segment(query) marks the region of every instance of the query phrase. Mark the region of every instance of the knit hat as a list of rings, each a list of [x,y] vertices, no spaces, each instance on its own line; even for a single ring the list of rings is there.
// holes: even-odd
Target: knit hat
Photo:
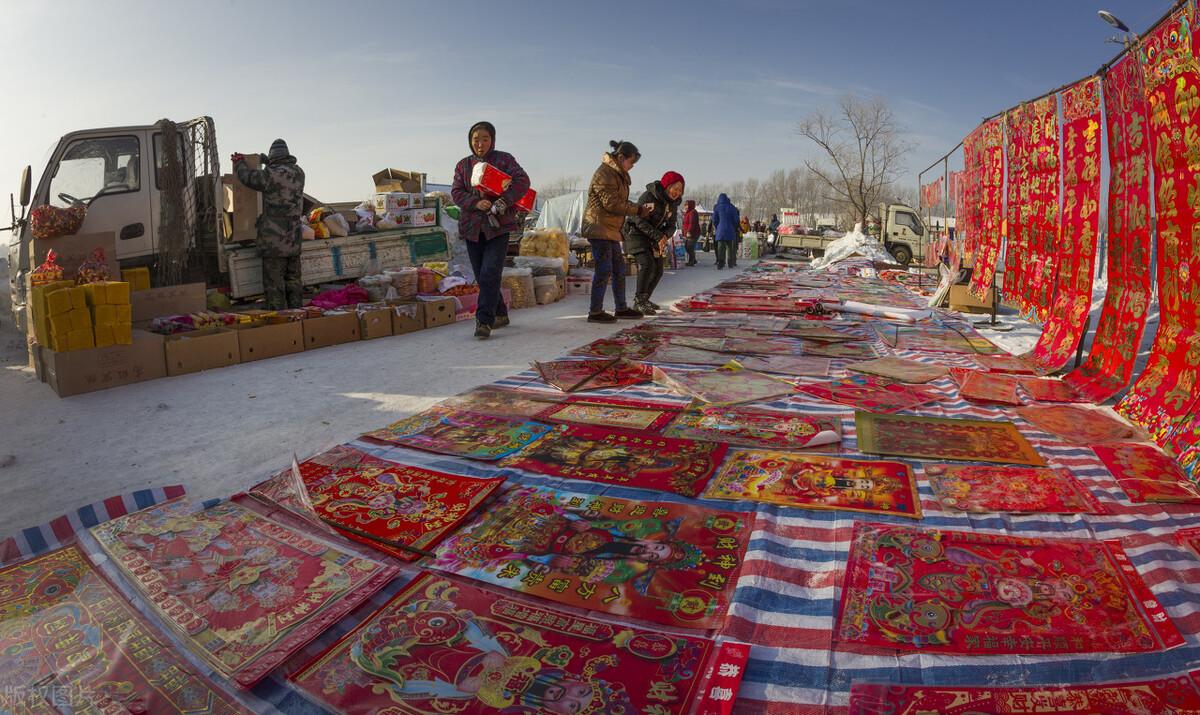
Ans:
[[[665,189],[677,182],[683,184],[684,184],[684,177],[680,174],[674,171],[668,171],[662,175],[660,182]]]
[[[477,130],[481,129],[487,132],[491,137],[493,149],[495,147],[496,135],[496,131],[494,126],[492,123],[485,121],[481,121],[472,125],[468,132],[468,145],[473,154],[475,149],[471,145],[471,137]]]
[[[268,159],[271,160],[284,158],[290,155],[289,149],[286,143],[283,139],[280,138],[275,140],[272,144],[268,154]]]

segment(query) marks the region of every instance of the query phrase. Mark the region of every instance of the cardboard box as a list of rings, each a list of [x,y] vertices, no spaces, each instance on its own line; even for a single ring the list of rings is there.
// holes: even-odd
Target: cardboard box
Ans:
[[[591,278],[587,278],[572,276],[568,276],[566,280],[566,291],[568,295],[590,295],[592,286],[592,282]]]
[[[277,323],[251,323],[237,326],[240,355],[240,362],[248,362],[302,352],[304,348],[304,331],[300,321]]]
[[[43,373],[46,381],[61,398],[162,377],[166,375],[163,340],[162,336],[142,331],[133,331],[131,344],[88,350],[61,353],[42,347],[41,352]]]
[[[149,268],[145,267],[136,267],[121,270],[121,280],[130,284],[130,291],[148,290],[151,286]]]
[[[167,375],[175,376],[233,365],[240,363],[239,331],[223,328],[210,328],[166,336],[164,343]]]
[[[89,259],[96,248],[103,249],[111,280],[119,280],[121,272],[116,255],[116,240],[114,232],[96,232],[98,233],[78,234],[48,239],[36,239],[32,242],[33,250],[33,259],[30,264],[34,267],[41,265],[45,260],[49,250],[54,250],[57,255],[57,263],[63,270],[63,279],[72,281],[76,278],[80,264]]]
[[[950,309],[970,313],[990,313],[993,305],[993,293],[989,290],[986,300],[981,301],[969,291],[969,285],[955,285],[950,287],[949,296]]]
[[[362,311],[358,313],[361,339],[366,340],[393,336],[392,308],[384,307]]]
[[[409,218],[405,225],[416,227],[432,226],[437,225],[438,219],[438,211],[433,208],[421,208],[419,209],[411,209],[405,212]]]
[[[348,312],[322,316],[317,318],[311,318],[301,321],[304,337],[304,345],[306,350],[319,348],[360,340],[360,326],[356,313]]]
[[[425,329],[425,311],[423,303],[414,301],[397,301],[388,301],[391,308],[392,329],[394,335],[401,335]]]
[[[420,301],[424,304],[425,322],[425,328],[431,328],[456,322],[456,304],[453,297],[439,297],[429,298],[421,297]]]
[[[374,201],[374,209],[377,214],[383,214],[391,212],[405,211],[415,207],[412,201],[413,194],[405,192],[383,192],[375,194]]]
[[[145,323],[157,317],[200,312],[206,310],[206,287],[203,282],[156,288],[131,293],[130,298],[133,323]]]
[[[372,178],[377,193],[395,192],[418,193],[423,194],[425,185],[425,174],[420,172],[414,172],[388,168],[375,173]]]
[[[223,216],[226,241],[237,242],[252,240],[257,238],[257,220],[262,211],[262,194],[242,184],[235,175],[227,174],[222,176]],[[252,169],[259,169],[259,155],[249,153],[246,157],[247,165]]]

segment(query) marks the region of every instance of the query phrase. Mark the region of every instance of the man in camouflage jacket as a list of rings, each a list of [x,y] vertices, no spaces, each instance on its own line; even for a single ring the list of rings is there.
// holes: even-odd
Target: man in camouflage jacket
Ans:
[[[298,308],[302,306],[301,253],[301,221],[303,217],[303,194],[305,174],[289,151],[283,139],[275,139],[262,169],[251,169],[241,154],[233,154],[234,168],[238,179],[242,184],[263,194],[263,211],[257,222],[258,235],[257,242],[262,259],[263,285],[268,309]]]

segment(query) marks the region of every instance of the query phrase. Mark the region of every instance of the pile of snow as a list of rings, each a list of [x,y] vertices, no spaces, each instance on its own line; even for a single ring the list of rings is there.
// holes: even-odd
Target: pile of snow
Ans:
[[[824,256],[813,261],[811,267],[818,270],[827,269],[833,265],[850,257],[859,256],[875,261],[894,263],[895,259],[887,253],[881,242],[869,236],[863,234],[861,230],[861,223],[856,223],[853,230],[841,238],[826,245]]]

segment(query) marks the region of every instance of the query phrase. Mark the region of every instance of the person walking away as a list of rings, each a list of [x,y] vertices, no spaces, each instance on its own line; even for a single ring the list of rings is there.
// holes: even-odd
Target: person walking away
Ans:
[[[260,169],[253,169],[246,163],[244,155],[235,153],[231,157],[236,175],[241,184],[262,193],[262,213],[257,221],[257,244],[262,260],[262,281],[268,311],[303,307],[303,286],[301,272],[301,223],[303,216],[303,194],[305,175],[283,139],[275,139]]]
[[[776,214],[772,214],[771,219],[768,225],[768,229],[770,248],[772,254],[776,254],[779,241],[778,232],[780,228],[781,224]]]
[[[665,246],[675,231],[678,217],[678,210],[685,184],[682,174],[668,170],[659,180],[647,184],[645,192],[640,196],[638,203],[644,205],[649,204],[654,207],[648,216],[626,218],[623,229],[625,251],[636,259],[638,265],[637,286],[633,309],[644,315],[654,315],[662,308],[650,300],[652,294],[663,274],[663,259]]]
[[[625,259],[622,249],[622,228],[626,217],[634,216],[647,217],[653,208],[653,204],[639,205],[628,200],[631,182],[630,171],[640,158],[640,153],[635,145],[626,141],[610,141],[611,150],[602,156],[600,165],[591,179],[580,234],[589,240],[593,257],[594,271],[588,322],[613,323],[617,318],[639,319],[643,314],[627,306],[625,294]],[[611,279],[613,288],[614,315],[603,311],[604,293]]]
[[[482,121],[471,126],[467,136],[471,154],[461,160],[455,168],[451,196],[460,210],[459,235],[466,243],[468,254],[479,288],[474,338],[488,339],[493,329],[508,326],[510,322],[507,306],[501,294],[501,280],[511,232],[520,230],[515,204],[530,187],[530,179],[512,154],[495,149],[496,130],[490,122]],[[505,193],[492,201],[473,188],[471,179],[474,168],[478,163],[487,163],[513,178]]]
[[[685,242],[685,248],[687,255],[686,267],[696,265],[695,251],[697,242],[700,236],[700,226],[699,215],[695,207],[695,200],[687,200],[682,222],[682,231]]]
[[[740,218],[738,209],[731,203],[726,194],[722,193],[714,204],[711,217],[712,225],[715,231],[714,241],[717,269],[723,269],[726,265],[737,266],[731,252],[736,246]]]

